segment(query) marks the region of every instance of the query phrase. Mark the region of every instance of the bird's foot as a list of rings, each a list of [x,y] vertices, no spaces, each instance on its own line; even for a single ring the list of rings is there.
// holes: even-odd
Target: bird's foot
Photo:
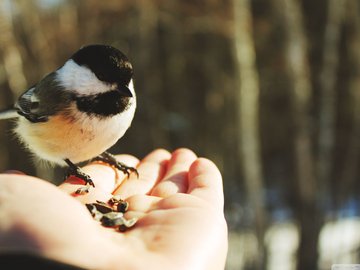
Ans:
[[[67,174],[67,178],[71,176],[73,176],[82,180],[85,181],[85,186],[78,188],[75,192],[75,194],[84,194],[89,192],[90,186],[95,187],[94,183],[90,176],[82,171],[81,168],[72,163],[70,160],[66,159],[65,162],[69,165],[69,169]]]
[[[105,152],[103,153],[92,160],[100,161],[108,164],[112,166],[121,171],[129,177],[131,173],[135,173],[138,178],[139,176],[139,174],[136,168],[128,166],[127,165],[123,163],[118,161],[115,156],[107,152]]]

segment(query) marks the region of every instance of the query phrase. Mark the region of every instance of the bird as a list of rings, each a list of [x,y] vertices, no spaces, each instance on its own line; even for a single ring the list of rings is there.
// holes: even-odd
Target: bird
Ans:
[[[132,123],[136,108],[136,95],[133,82],[133,67],[126,55],[116,48],[108,45],[94,44],[81,47],[58,69],[46,75],[37,83],[25,91],[11,108],[0,112],[0,119],[16,118],[15,133],[25,147],[37,157],[50,163],[69,167],[68,176],[72,175],[85,181],[85,186],[75,192],[79,194],[89,191],[90,186],[95,186],[90,176],[83,172],[77,164],[86,161],[96,159],[110,164],[128,175],[134,171],[138,176],[137,170],[117,161],[115,157],[107,151],[112,146],[123,136]]]

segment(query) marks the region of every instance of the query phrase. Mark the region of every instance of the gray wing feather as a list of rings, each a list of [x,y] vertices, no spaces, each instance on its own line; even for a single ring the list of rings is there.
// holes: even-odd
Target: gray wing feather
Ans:
[[[15,118],[19,117],[19,115],[16,109],[9,109],[7,110],[1,111],[0,114],[0,120],[5,119]]]
[[[48,116],[43,114],[39,112],[39,99],[37,98],[35,93],[36,87],[32,87],[23,94],[20,97],[15,105],[15,107],[19,115],[23,116],[30,121],[35,123],[38,122],[44,122],[48,120]]]
[[[32,100],[34,96],[34,93],[35,87],[33,87],[31,88],[21,95],[15,105],[16,108],[20,111],[27,114],[31,114],[33,109],[33,102]]]
[[[58,84],[55,71],[44,77],[38,84],[32,87],[22,94],[15,105],[15,108],[19,114],[27,119],[32,122],[43,122],[47,121],[49,117],[57,113],[66,107],[73,99],[71,91],[63,91],[62,87]]]

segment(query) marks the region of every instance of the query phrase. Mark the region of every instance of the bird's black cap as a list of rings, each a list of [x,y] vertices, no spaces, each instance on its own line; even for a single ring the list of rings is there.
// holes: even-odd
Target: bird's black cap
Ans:
[[[115,48],[111,46],[107,45],[88,45],[78,50],[71,58],[73,60],[79,65],[86,66],[96,75],[99,80],[109,83],[117,83],[122,86],[127,86],[132,78],[133,72],[132,66],[128,59],[122,52]]]

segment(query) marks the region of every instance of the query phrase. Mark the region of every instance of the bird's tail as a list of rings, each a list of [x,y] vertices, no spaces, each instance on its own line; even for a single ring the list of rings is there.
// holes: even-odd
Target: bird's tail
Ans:
[[[12,108],[11,109],[7,109],[7,110],[0,111],[0,120],[5,119],[15,118],[19,117],[19,114],[18,114],[16,109]]]

